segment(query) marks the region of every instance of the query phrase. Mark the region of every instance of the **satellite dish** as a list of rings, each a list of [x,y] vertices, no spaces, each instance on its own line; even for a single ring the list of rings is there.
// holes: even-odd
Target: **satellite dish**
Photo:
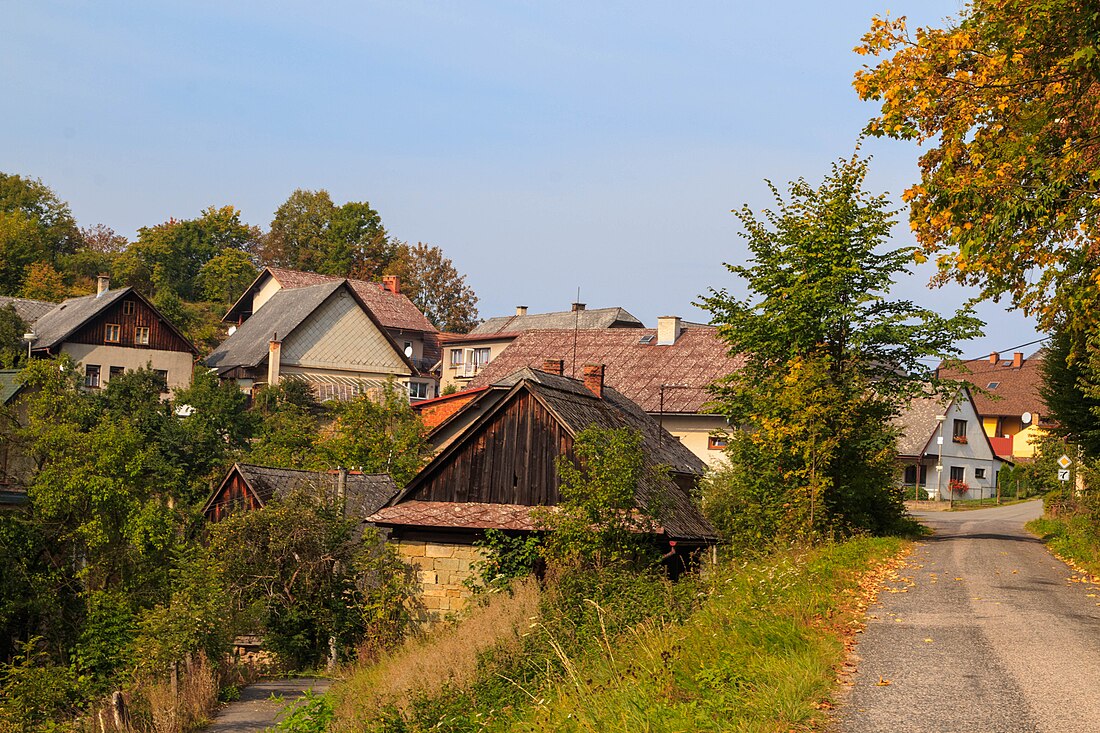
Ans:
[[[1029,412],[1024,412],[1021,417],[1021,422],[1026,425],[1032,423],[1032,414]]]
[[[404,352],[405,356],[411,358],[413,354],[413,349],[411,345],[409,345],[405,347]]]
[[[237,326],[234,325],[229,327],[228,331],[228,335],[230,336],[234,334],[237,330]]]

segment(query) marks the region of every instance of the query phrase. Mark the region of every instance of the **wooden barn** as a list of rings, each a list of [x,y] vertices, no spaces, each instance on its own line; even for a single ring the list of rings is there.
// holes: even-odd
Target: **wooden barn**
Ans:
[[[397,492],[397,488],[389,474],[365,474],[361,472],[344,470],[322,471],[310,471],[236,463],[229,471],[218,487],[214,490],[202,510],[206,520],[217,522],[233,511],[246,511],[260,509],[273,499],[285,497],[297,491],[304,491],[330,501],[344,501],[346,516],[364,519],[386,504]]]
[[[560,456],[575,460],[573,449],[576,433],[590,426],[634,429],[642,433],[646,465],[667,468],[667,474],[655,472],[638,486],[637,507],[643,513],[651,506],[661,506],[656,540],[666,551],[684,557],[716,541],[716,533],[695,505],[690,493],[706,465],[634,403],[603,383],[603,366],[588,365],[581,380],[526,368],[495,384],[437,428],[447,432],[436,456],[387,506],[370,516],[369,521],[388,528],[401,554],[420,567],[427,608],[440,614],[462,608],[466,601],[465,581],[481,554],[473,544],[489,528],[513,532],[537,532],[531,509],[561,503],[560,482],[555,463]]]

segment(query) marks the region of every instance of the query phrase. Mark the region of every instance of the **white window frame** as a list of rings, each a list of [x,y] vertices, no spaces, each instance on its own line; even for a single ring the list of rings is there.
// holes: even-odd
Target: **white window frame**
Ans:
[[[408,384],[409,400],[424,400],[430,398],[430,385],[426,382],[420,382],[410,381]],[[421,392],[424,394],[419,394]]]
[[[85,367],[84,383],[86,388],[99,388],[101,385],[101,369],[100,365],[92,364],[86,364]]]
[[[149,345],[150,341],[150,328],[147,326],[137,326],[135,329],[135,344],[140,345]]]

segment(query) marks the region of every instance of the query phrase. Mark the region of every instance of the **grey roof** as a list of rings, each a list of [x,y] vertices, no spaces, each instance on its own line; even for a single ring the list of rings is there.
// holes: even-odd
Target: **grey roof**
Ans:
[[[536,314],[518,315],[491,318],[471,330],[468,336],[482,336],[508,333],[512,334],[535,329],[568,329],[643,328],[645,324],[621,307],[588,309],[577,312],[569,311]]]
[[[221,372],[238,367],[256,367],[268,357],[270,340],[275,333],[280,340],[284,339],[337,290],[345,286],[344,281],[339,280],[314,286],[292,289],[284,289],[275,293],[264,306],[243,323],[206,358],[205,363]]]
[[[923,454],[924,449],[935,433],[938,425],[936,417],[945,414],[952,401],[941,397],[920,397],[912,400],[892,422],[900,431],[897,446],[897,455],[918,457]]]
[[[525,367],[500,381],[496,386],[516,391],[525,388],[544,402],[568,430],[574,433],[591,426],[606,428],[629,428],[639,431],[643,437],[642,447],[647,468],[663,467],[675,473],[701,476],[707,465],[636,404],[613,389],[605,386],[602,400],[587,389],[582,381]],[[644,511],[649,507],[660,506],[660,522],[666,533],[672,538],[709,540],[717,537],[716,531],[702,515],[691,497],[670,477],[661,472],[650,472],[638,487],[637,506]],[[440,461],[445,460],[448,452],[472,437],[473,433],[468,429],[435,458],[390,505],[394,505],[407,498],[415,501],[417,478],[424,476]],[[496,405],[475,419],[484,420],[495,411]],[[488,390],[478,398],[495,398],[494,390]],[[506,398],[498,402],[499,407],[508,402]]]
[[[8,369],[6,370],[0,370],[0,405],[6,405],[17,395],[22,388],[24,382],[19,378],[20,370],[16,369]]]
[[[14,297],[0,296],[0,307],[13,306],[18,316],[22,320],[29,326],[33,326],[39,318],[44,315],[57,306],[57,303]]]
[[[238,471],[264,505],[273,498],[282,499],[297,491],[318,492],[328,500],[336,500],[338,484],[338,474],[334,472],[291,469],[262,466],[251,464],[235,464],[232,470]],[[388,474],[371,474],[348,472],[345,485],[345,512],[347,516],[362,519],[372,514],[387,503],[397,492],[396,484]],[[204,512],[208,510],[219,492],[219,488],[207,503]]]
[[[132,291],[129,286],[118,290],[109,290],[99,295],[91,295],[68,299],[59,304],[53,306],[49,312],[41,316],[33,326],[37,337],[33,345],[34,349],[52,349],[64,341],[79,329],[106,309]]]

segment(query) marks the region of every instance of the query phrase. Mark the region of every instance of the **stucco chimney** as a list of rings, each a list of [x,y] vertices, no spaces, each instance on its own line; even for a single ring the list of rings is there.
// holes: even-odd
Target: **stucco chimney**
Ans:
[[[516,306],[516,316],[523,316],[527,315],[528,307],[524,305]]]
[[[272,338],[269,343],[268,374],[268,386],[274,386],[278,384],[280,380],[281,358],[281,343],[277,338],[277,333],[273,333]]]
[[[657,337],[657,345],[673,345],[678,338],[681,332],[681,319],[677,316],[662,316],[658,318]]]
[[[553,374],[559,375],[563,375],[564,369],[564,361],[561,359],[543,359],[542,371]]]
[[[395,294],[400,294],[400,278],[396,275],[385,275],[382,280],[384,289]]]
[[[604,365],[588,364],[583,367],[583,379],[585,387],[594,394],[597,398],[602,399],[603,388],[604,384]]]
[[[1013,357],[1012,364],[1013,368],[1021,368],[1023,360],[1023,352],[1014,352]]]
[[[571,311],[573,312],[584,311],[587,304],[576,302],[572,304]]]
[[[989,363],[994,365],[999,362],[1000,356],[998,352],[991,352],[989,359]]]
[[[105,274],[97,275],[97,298],[109,290],[110,284],[110,280],[109,276]]]

